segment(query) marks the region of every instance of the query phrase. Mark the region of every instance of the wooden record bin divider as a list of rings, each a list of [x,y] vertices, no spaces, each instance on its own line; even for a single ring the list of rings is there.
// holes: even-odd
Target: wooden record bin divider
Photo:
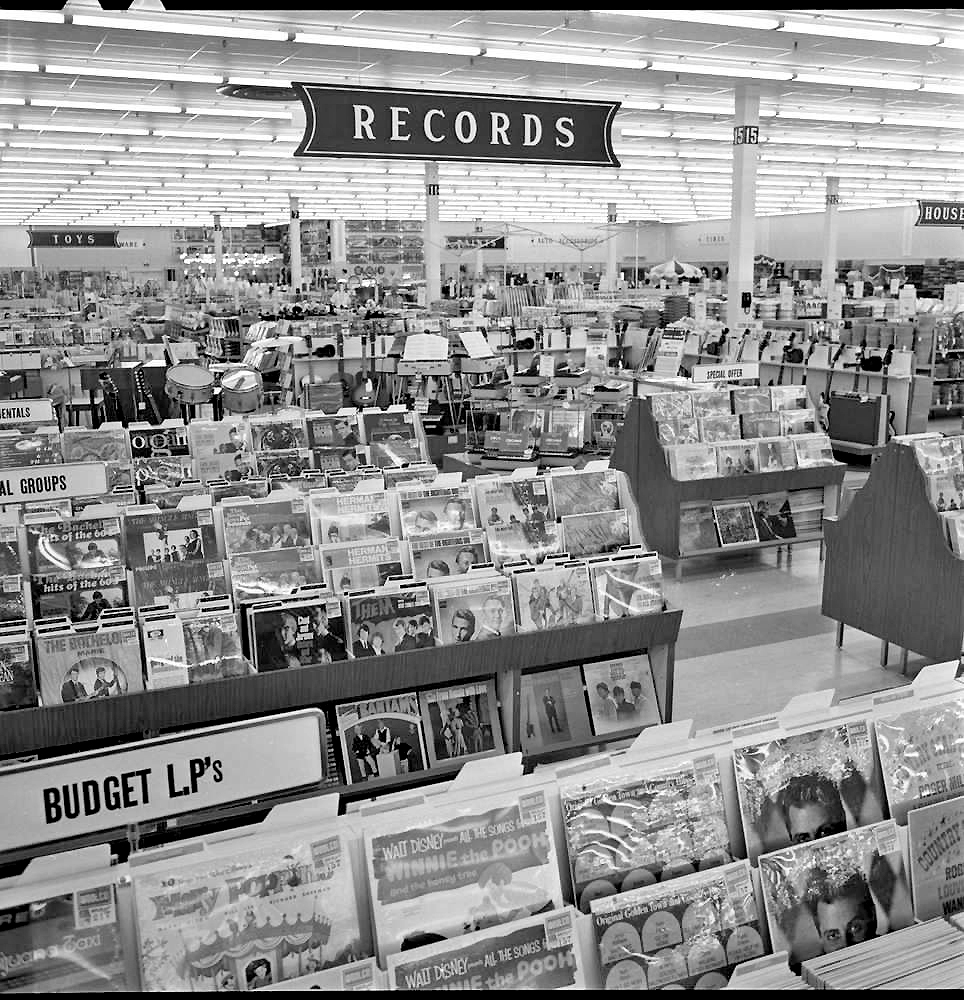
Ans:
[[[648,547],[673,560],[771,547],[786,547],[789,552],[794,544],[812,541],[823,543],[823,531],[812,532],[792,538],[716,548],[681,554],[679,545],[680,507],[686,504],[719,502],[774,492],[821,488],[824,494],[824,515],[835,515],[839,508],[841,490],[846,468],[842,463],[811,468],[753,473],[738,476],[676,481],[671,475],[659,437],[649,397],[631,399],[623,429],[617,438],[610,465],[627,474],[637,501],[643,534]],[[677,561],[676,572],[679,578],[682,563]]]
[[[939,662],[958,659],[964,643],[964,560],[953,553],[940,518],[928,497],[926,479],[911,445],[891,442],[872,466],[868,482],[856,493],[845,514],[825,520],[826,554],[822,614],[838,622],[837,645],[842,645],[845,624],[882,639],[881,664],[886,666],[889,643],[901,648],[904,672],[909,650]]]

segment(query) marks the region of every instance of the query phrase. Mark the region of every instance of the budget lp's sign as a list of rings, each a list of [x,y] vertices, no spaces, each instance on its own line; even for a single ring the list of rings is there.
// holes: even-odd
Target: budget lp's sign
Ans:
[[[620,103],[479,95],[391,88],[350,88],[296,81],[293,85],[306,112],[305,134],[294,155],[409,159],[439,161],[487,161],[607,166],[620,167],[612,148],[611,125]]]
[[[918,226],[959,226],[964,227],[964,202],[918,200],[919,215],[914,225]]]

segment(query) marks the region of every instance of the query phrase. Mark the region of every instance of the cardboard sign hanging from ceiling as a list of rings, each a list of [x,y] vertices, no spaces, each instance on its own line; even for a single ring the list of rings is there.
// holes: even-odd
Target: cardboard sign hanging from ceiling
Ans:
[[[611,127],[620,103],[466,94],[442,91],[386,88],[356,88],[297,82],[291,84],[302,102],[306,117],[305,134],[294,156],[382,158],[440,161],[476,161],[607,166],[620,167],[612,148]]]

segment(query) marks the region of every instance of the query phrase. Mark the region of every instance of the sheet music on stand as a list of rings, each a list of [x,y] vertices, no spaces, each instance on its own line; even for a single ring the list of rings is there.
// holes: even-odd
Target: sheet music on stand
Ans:
[[[485,334],[481,330],[474,329],[470,330],[460,330],[459,335],[462,345],[471,359],[481,359],[494,357],[494,353]]]
[[[449,342],[447,337],[428,333],[409,335],[405,342],[403,360],[407,362],[432,362],[447,361],[449,354]]]

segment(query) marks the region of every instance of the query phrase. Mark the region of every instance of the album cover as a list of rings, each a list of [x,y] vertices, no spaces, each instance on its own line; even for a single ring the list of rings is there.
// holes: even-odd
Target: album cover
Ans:
[[[248,634],[250,638],[252,663],[259,673],[291,668],[316,666],[348,659],[341,603],[338,599],[300,598],[296,597],[253,605],[248,610]]]
[[[322,449],[345,450],[353,449],[361,443],[358,424],[358,415],[355,410],[346,414],[327,414],[319,412],[310,412],[305,415],[305,421],[308,447],[312,449]]]
[[[495,683],[492,679],[443,689],[421,691],[418,696],[421,708],[430,766],[437,766],[439,762],[457,758],[468,758],[486,754],[505,752],[499,716]]]
[[[236,604],[272,597],[289,595],[298,588],[323,582],[323,576],[319,570],[313,546],[297,547],[238,554],[229,559],[232,590]]]
[[[497,526],[507,524],[521,523],[536,531],[555,518],[548,487],[549,476],[533,476],[519,479],[504,478],[476,479],[474,485],[478,507],[480,526]]]
[[[38,703],[38,693],[32,648],[29,636],[25,628],[21,634],[0,636],[0,711],[36,707]]]
[[[798,467],[803,468],[834,464],[835,460],[830,439],[826,434],[817,433],[810,435],[796,434],[792,439]]]
[[[684,505],[680,507],[679,552],[684,555],[699,551],[719,548],[719,542],[713,517],[712,505],[708,502],[688,506]]]
[[[107,504],[116,506],[122,509],[139,503],[139,499],[132,486],[128,488],[117,488],[105,493],[92,496],[74,497],[71,502],[73,516],[79,516],[90,506]]]
[[[678,417],[694,417],[693,402],[690,392],[659,392],[649,397],[654,420],[660,422]]]
[[[196,609],[200,598],[230,594],[223,561],[215,558],[211,560],[197,559],[173,562],[163,562],[135,568],[131,571],[133,607],[138,610],[159,606],[165,606],[177,611]]]
[[[730,390],[714,390],[697,390],[689,393],[692,403],[695,418],[717,415],[730,415],[732,411]]]
[[[105,609],[129,607],[127,574],[123,567],[103,570],[80,570],[57,573],[34,575],[31,580],[32,602],[34,619],[53,617],[66,617],[75,622],[87,622],[97,620]]]
[[[780,438],[757,442],[758,462],[758,471],[763,472],[789,470],[797,468],[796,452],[793,441],[787,438]]]
[[[72,501],[69,497],[57,500],[37,501],[24,503],[21,508],[23,515],[46,514],[51,514],[62,520],[72,518],[74,509]]]
[[[939,437],[913,441],[912,445],[920,465],[925,474],[960,471],[964,463],[964,438],[956,436],[954,437]]]
[[[964,912],[964,797],[959,797],[911,810],[908,815],[909,856],[915,916],[918,922]]]
[[[175,614],[141,622],[147,689],[154,690],[249,675],[255,670],[243,655],[237,621],[233,612],[215,612],[182,619]]]
[[[393,777],[425,770],[428,766],[424,732],[417,694],[413,692],[337,705],[335,714],[347,784],[358,784],[377,778]]]
[[[36,646],[41,698],[45,707],[116,696],[144,690],[140,646],[135,625],[103,625],[92,629],[65,630],[55,635],[36,635]]]
[[[789,436],[803,434],[811,434],[817,432],[815,409],[804,409],[784,410],[779,412],[780,426],[779,436]]]
[[[415,536],[409,543],[412,560],[412,568],[414,579],[421,580],[465,574],[475,565],[487,561],[485,532],[479,528],[462,532],[454,532]]]
[[[218,559],[218,549],[211,507],[186,510],[169,509],[154,513],[127,514],[124,519],[124,537],[127,566],[132,569],[157,565]]]
[[[136,423],[128,427],[127,431],[131,457],[135,460],[176,458],[180,457],[189,459],[191,454],[187,426],[179,420],[173,420],[154,426],[141,423]]]
[[[797,534],[789,494],[786,490],[781,492],[753,496],[749,498],[760,542],[795,538]]]
[[[342,472],[328,472],[328,486],[340,493],[353,493],[361,482],[369,483],[377,483],[376,489],[383,490],[387,487],[384,474],[384,470],[372,468],[361,468],[352,473]]]
[[[253,477],[255,468],[254,454],[249,450],[243,421],[229,419],[220,421],[192,420],[188,425],[188,437],[197,477],[203,482],[222,479],[233,482]]]
[[[187,497],[208,496],[208,488],[198,480],[184,480],[180,485],[171,487],[158,484],[148,484],[143,488],[144,504],[153,504],[162,510],[172,510],[178,508],[182,500]]]
[[[132,471],[134,486],[140,489],[151,484],[159,484],[172,487],[179,486],[183,480],[194,478],[192,459],[188,456],[174,456],[172,457],[144,458],[136,457],[132,460]]]
[[[95,429],[80,427],[65,427],[61,434],[61,444],[64,463],[107,462],[116,463],[121,466],[129,466],[131,461],[130,445],[127,431],[120,427],[102,427]]]
[[[596,613],[605,619],[636,616],[661,612],[663,607],[661,563],[655,554],[646,554],[641,556],[619,557],[611,560],[589,564],[590,578],[595,599]]]
[[[768,387],[740,387],[732,390],[732,402],[734,414],[738,414],[768,412],[772,410],[770,391]]]
[[[744,413],[739,419],[742,431],[742,438],[747,439],[776,438],[782,435],[782,425],[780,412],[755,412],[753,413]]]
[[[717,458],[717,474],[721,477],[730,477],[757,472],[758,450],[756,443],[750,442],[742,442],[737,444],[720,444],[715,446]]]
[[[119,568],[125,563],[122,548],[122,533],[120,516],[105,517],[57,519],[29,522],[25,526],[30,571],[35,574],[57,573],[75,570],[84,573],[97,573]]]
[[[381,441],[416,440],[417,436],[414,420],[414,414],[410,411],[379,411],[371,410],[361,412],[360,417],[364,433],[364,441],[370,445],[374,442]]]
[[[25,620],[27,616],[26,603],[22,576],[18,574],[0,578],[0,623]]]
[[[809,409],[812,405],[805,385],[769,386],[772,411]]]
[[[359,445],[351,448],[315,448],[311,449],[313,465],[316,470],[327,472],[355,472],[361,467],[369,464],[371,458],[369,448]]]
[[[249,497],[253,499],[266,499],[270,491],[267,479],[251,479],[211,483],[209,487],[213,503],[217,504],[229,497]]]
[[[279,417],[268,414],[257,414],[249,417],[247,421],[248,435],[252,451],[257,452],[304,450],[308,448],[308,441],[305,418],[301,416]]]
[[[607,469],[599,471],[589,471],[552,473],[549,477],[549,492],[556,519],[566,516],[616,510],[620,507],[618,484],[618,475],[616,469]]]
[[[465,803],[446,804],[444,797],[421,810],[417,807],[386,814],[364,835],[374,925],[380,958],[446,938],[453,938],[563,907],[563,902],[556,853],[545,790],[537,788],[530,790],[505,790],[501,795]]]
[[[749,864],[742,860],[705,872],[698,872],[667,884],[645,886],[592,902],[592,919],[605,990],[725,989],[736,966],[765,954],[762,919],[758,913]]]
[[[39,427],[28,432],[12,431],[0,431],[0,468],[9,469],[63,463],[59,428],[54,427]]]
[[[303,495],[298,494],[282,499],[275,493],[267,499],[234,504],[222,505],[221,510],[226,555],[230,557],[242,553],[259,552],[268,550],[303,547],[311,545],[311,533],[306,501]]]
[[[309,496],[309,511],[316,544],[324,546],[348,542],[373,541],[393,537],[388,510],[389,498],[384,490],[360,493],[340,493],[336,490],[327,489],[314,492]]]
[[[373,991],[381,989],[384,975],[378,967],[377,962],[374,958],[367,958],[319,972],[308,973],[293,979],[261,988],[268,991],[301,991],[314,990],[347,992],[362,991]]]
[[[705,443],[725,442],[741,438],[740,427],[741,417],[727,413],[725,414],[715,414],[699,418],[700,440]]]
[[[749,860],[754,863],[760,854],[791,845],[817,839],[883,820],[883,796],[880,773],[872,747],[870,727],[865,719],[734,747],[733,758]]]
[[[331,589],[338,594],[377,587],[385,585],[389,578],[403,575],[399,540],[392,538],[387,538],[379,541],[357,542],[327,546],[322,549],[323,567]]]
[[[959,735],[964,731],[964,696],[914,706],[901,712],[875,716],[874,725],[890,816],[904,826],[909,809],[922,805],[927,805],[964,794],[964,743]]]
[[[0,524],[0,576],[8,576],[22,573],[18,536],[18,526],[14,524]]]
[[[89,886],[86,878],[79,888],[52,896],[31,899],[25,886],[22,903],[3,909],[0,924],[0,958],[2,973],[0,989],[10,993],[75,993],[134,992],[137,984],[128,982],[114,882],[108,881],[99,886]]]
[[[675,480],[684,481],[718,477],[717,462],[715,445],[702,444],[668,446],[664,450],[671,475]]]
[[[357,658],[400,652],[438,645],[434,612],[428,589],[424,584],[397,590],[377,591],[347,598],[349,643],[352,655]]]
[[[443,646],[465,642],[491,639],[516,634],[511,582],[507,577],[497,575],[469,578],[463,581],[443,582],[432,588],[432,598],[435,606],[439,640]]]
[[[932,504],[938,512],[964,510],[964,471],[957,472],[929,473],[925,476],[927,484],[928,495]]]
[[[517,520],[486,526],[487,543],[491,560],[498,569],[506,562],[525,560],[537,565],[543,562],[548,554],[561,552],[562,548],[557,524],[553,521],[543,523],[534,518],[528,524]]]
[[[760,878],[774,953],[787,950],[791,967],[807,959],[834,952],[914,923],[910,886],[896,825],[890,820],[759,856]]]
[[[469,484],[461,484],[455,487],[443,488],[430,486],[426,488],[404,488],[397,491],[403,536],[407,538],[420,535],[464,531],[477,526]]]
[[[327,474],[316,469],[305,470],[299,477],[279,476],[272,476],[269,481],[269,493],[298,493],[306,497],[311,491],[326,488],[328,481]]]
[[[431,463],[424,464],[417,463],[412,465],[396,468],[387,467],[381,470],[384,480],[385,489],[393,489],[409,482],[432,483],[439,475],[439,468]]]
[[[694,417],[673,417],[658,422],[657,427],[660,444],[665,445],[688,444],[699,443],[701,439],[699,421]]]
[[[600,406],[592,411],[591,418],[592,439],[596,448],[604,452],[611,451],[615,444],[616,438],[623,428],[625,420],[625,414],[621,406]]]
[[[546,628],[590,623],[595,620],[594,607],[587,564],[583,562],[567,562],[553,565],[545,564],[535,570],[514,572],[511,577],[516,603],[516,617],[520,631],[540,631]]]
[[[333,830],[313,835],[305,829],[285,838],[271,839],[266,835],[255,835],[241,844],[213,850],[200,861],[193,854],[135,870],[133,884],[144,991],[188,992],[201,991],[251,991],[363,958],[365,936],[355,896],[351,854],[346,838]]]
[[[521,678],[520,725],[522,747],[524,754],[534,754],[561,744],[577,743],[592,736],[580,667],[573,666],[535,673],[523,673]]]
[[[389,956],[388,965],[389,978],[392,990],[445,990],[464,989],[525,990],[586,989],[585,978],[573,910],[567,907],[559,911],[513,921],[507,924],[463,936],[454,941],[442,941]]]
[[[276,477],[286,477],[295,478],[301,476],[312,469],[311,452],[307,449],[291,449],[266,451],[255,453],[255,474],[259,477],[269,478]]]
[[[713,504],[713,513],[722,547],[760,542],[753,510],[749,501],[736,501],[728,504]]]
[[[546,411],[545,426],[538,443],[541,451],[546,454],[569,454],[582,451],[585,440],[585,426],[586,414],[584,410],[567,408],[564,403],[563,407],[556,406]]]
[[[561,520],[561,546],[573,559],[617,551],[622,546],[630,544],[630,529],[628,513],[624,510],[611,510],[591,513],[564,516]]]
[[[594,732],[597,736],[637,727],[646,727],[662,723],[648,655],[640,654],[584,664],[583,670]]]
[[[953,551],[959,556],[964,556],[964,510],[945,512],[942,517],[948,540]]]
[[[368,446],[372,464],[379,468],[401,467],[409,464],[421,462],[425,460],[419,441],[415,439],[398,439],[394,438],[371,440]]]

